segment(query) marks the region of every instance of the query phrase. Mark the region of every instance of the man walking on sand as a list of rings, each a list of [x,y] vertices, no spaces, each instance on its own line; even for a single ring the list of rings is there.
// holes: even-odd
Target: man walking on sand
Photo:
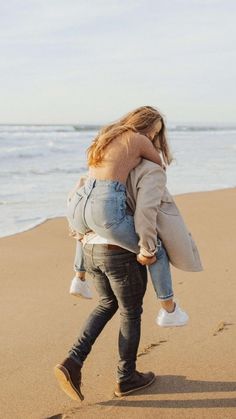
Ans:
[[[141,373],[136,370],[136,360],[140,337],[141,319],[143,299],[146,290],[147,280],[147,275],[146,266],[143,266],[137,262],[136,255],[118,246],[110,244],[91,244],[91,241],[84,245],[85,270],[93,277],[94,284],[99,296],[99,304],[92,312],[88,318],[77,340],[72,347],[66,359],[55,367],[55,374],[61,388],[68,396],[75,400],[83,400],[84,396],[81,392],[81,371],[83,364],[92,348],[93,344],[107,323],[119,308],[120,314],[120,325],[118,346],[119,356],[119,360],[117,370],[117,384],[113,393],[118,397],[134,392],[134,391],[151,385],[155,380],[155,375],[153,372]]]

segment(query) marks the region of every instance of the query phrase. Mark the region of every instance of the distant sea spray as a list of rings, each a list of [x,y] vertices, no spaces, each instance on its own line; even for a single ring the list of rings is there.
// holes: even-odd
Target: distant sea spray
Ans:
[[[76,124],[72,125],[38,125],[0,125],[0,237],[14,234],[32,227],[49,218],[66,215],[66,200],[69,190],[73,187],[80,175],[86,171],[86,151],[89,145],[101,127],[93,124],[87,125]],[[173,194],[225,188],[236,186],[236,126],[218,126],[199,124],[169,124],[168,131],[171,148],[175,159],[173,163],[168,169],[168,187]]]

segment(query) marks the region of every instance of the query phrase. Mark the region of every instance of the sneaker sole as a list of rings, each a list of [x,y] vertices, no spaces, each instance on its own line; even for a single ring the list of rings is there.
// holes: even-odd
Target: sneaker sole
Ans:
[[[116,397],[121,397],[129,394],[139,390],[142,389],[143,389],[149,386],[156,380],[156,376],[154,376],[152,380],[148,383],[143,386],[133,389],[130,390],[126,392],[119,393],[115,391],[114,393]]]
[[[71,399],[83,401],[84,397],[81,392],[77,389],[75,387],[72,382],[69,374],[66,368],[59,364],[54,367],[54,372],[57,380],[61,388]]]
[[[161,324],[157,323],[158,326],[163,327],[182,327],[188,324],[188,322],[184,322],[186,323],[178,324]]]
[[[72,292],[70,292],[70,295],[80,298],[88,299],[92,299],[94,297],[87,297],[81,294],[76,293]]]

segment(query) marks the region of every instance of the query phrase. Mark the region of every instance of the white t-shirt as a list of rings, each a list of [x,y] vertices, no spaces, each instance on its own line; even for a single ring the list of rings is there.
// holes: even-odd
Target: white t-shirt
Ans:
[[[108,239],[102,237],[93,232],[85,234],[82,240],[83,246],[86,244],[111,244]]]

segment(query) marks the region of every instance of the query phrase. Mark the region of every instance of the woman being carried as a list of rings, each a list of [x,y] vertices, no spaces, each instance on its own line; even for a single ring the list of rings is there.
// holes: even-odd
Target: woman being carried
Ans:
[[[166,138],[164,121],[160,113],[154,107],[147,106],[139,108],[128,114],[116,123],[107,126],[102,129],[89,148],[88,153],[89,177],[82,188],[78,189],[71,199],[68,210],[68,219],[73,229],[83,235],[92,230],[100,236],[106,238],[108,242],[125,248],[137,254],[137,260],[142,264],[150,265],[150,274],[157,294],[161,283],[167,282],[166,295],[162,295],[161,302],[167,313],[172,312],[176,314],[178,318],[175,324],[157,322],[161,325],[172,325],[179,326],[187,323],[188,317],[173,301],[173,296],[168,257],[160,251],[161,243],[156,230],[155,240],[142,240],[136,233],[133,216],[127,213],[126,200],[126,183],[129,173],[140,163],[142,158],[149,160],[162,166],[170,164],[172,160]],[[152,229],[157,229],[155,224]],[[159,269],[153,269],[155,265]]]

